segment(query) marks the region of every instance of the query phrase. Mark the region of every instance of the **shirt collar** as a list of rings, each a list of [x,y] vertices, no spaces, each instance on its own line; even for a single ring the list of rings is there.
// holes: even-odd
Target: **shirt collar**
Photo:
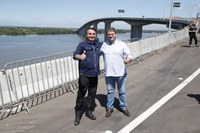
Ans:
[[[109,44],[110,45],[114,44],[117,40],[116,38],[113,42],[109,41],[108,40]]]

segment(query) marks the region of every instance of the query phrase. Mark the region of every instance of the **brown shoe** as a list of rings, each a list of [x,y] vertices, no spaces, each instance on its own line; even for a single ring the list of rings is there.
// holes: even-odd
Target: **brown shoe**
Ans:
[[[106,115],[105,116],[106,118],[110,117],[113,111],[112,109],[106,109]]]
[[[128,109],[124,109],[126,110],[122,110],[122,111],[125,115],[129,117],[130,115],[131,117],[130,111],[129,113]]]

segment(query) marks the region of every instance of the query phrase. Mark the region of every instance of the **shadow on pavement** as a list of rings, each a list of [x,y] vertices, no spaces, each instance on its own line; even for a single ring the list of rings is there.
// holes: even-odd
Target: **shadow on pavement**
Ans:
[[[192,46],[188,45],[183,45],[180,47],[190,48]]]
[[[103,106],[106,110],[107,95],[103,94],[98,94],[97,93],[96,98],[99,102],[102,108]],[[119,112],[121,110],[119,106],[119,99],[115,97],[114,102],[114,108],[116,108]]]
[[[200,105],[200,94],[189,94],[186,96],[193,98],[195,98],[198,102]]]

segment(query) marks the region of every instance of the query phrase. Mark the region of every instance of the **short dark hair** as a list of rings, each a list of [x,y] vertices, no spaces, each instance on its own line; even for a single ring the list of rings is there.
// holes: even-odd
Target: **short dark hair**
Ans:
[[[111,27],[107,29],[107,33],[110,32],[115,32],[116,34],[116,29],[113,27]]]
[[[94,30],[97,34],[97,30],[93,27],[88,27],[86,31],[86,35],[88,30]]]

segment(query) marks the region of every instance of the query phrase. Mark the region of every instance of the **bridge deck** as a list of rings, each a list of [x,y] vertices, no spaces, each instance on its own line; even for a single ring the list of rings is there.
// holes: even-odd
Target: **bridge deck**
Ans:
[[[153,56],[137,64],[128,67],[127,90],[127,94],[128,108],[132,114],[130,118],[125,116],[118,110],[117,101],[118,96],[116,92],[116,104],[114,112],[110,118],[105,118],[106,87],[105,85],[104,78],[99,79],[99,85],[96,100],[97,106],[95,112],[94,112],[97,117],[95,121],[90,120],[84,115],[79,126],[73,126],[74,116],[74,107],[76,95],[71,93],[67,93],[32,107],[29,114],[25,111],[12,115],[0,121],[0,133],[52,133],[102,133],[108,130],[110,130],[116,133],[133,120],[148,109],[155,103],[162,98],[169,92],[178,86],[184,80],[197,70],[200,65],[200,57],[199,53],[200,47],[188,47],[188,40],[183,43],[178,45],[174,48]],[[200,99],[199,82],[200,76],[198,75],[197,77],[185,86],[182,90],[139,125],[131,132],[138,133],[169,133],[196,132],[200,132],[199,122],[200,123],[199,115],[200,105],[199,107]]]

